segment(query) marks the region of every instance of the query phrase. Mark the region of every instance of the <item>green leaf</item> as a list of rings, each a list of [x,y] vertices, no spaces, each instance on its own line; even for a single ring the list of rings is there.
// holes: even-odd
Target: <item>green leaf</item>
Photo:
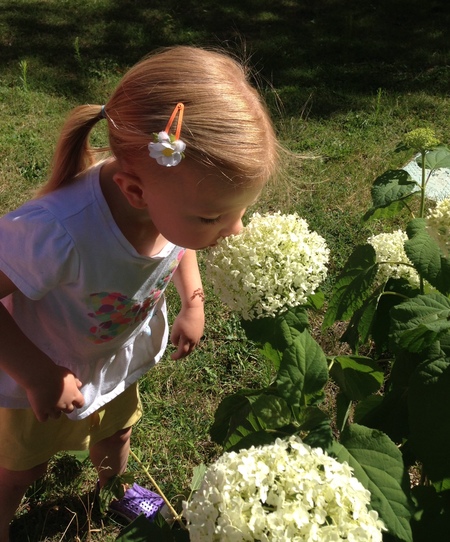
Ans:
[[[364,216],[362,220],[366,221],[372,218],[377,218],[395,216],[405,205],[406,201],[413,193],[417,188],[417,183],[412,180],[408,172],[404,170],[389,170],[380,176],[375,180],[371,190],[373,206]]]
[[[407,475],[404,467],[401,452],[385,433],[352,423],[342,434],[341,444],[335,443],[333,451],[339,461],[345,461],[354,469],[354,473],[358,480],[371,492],[371,505],[380,515],[390,533],[405,542],[412,542],[412,535],[410,526],[411,508]]]
[[[437,292],[418,296],[395,307],[391,310],[391,315],[393,323],[391,336],[396,346],[406,349],[411,352],[420,352],[431,346],[450,330],[450,299]]]
[[[424,361],[413,374],[410,381],[408,400],[411,433],[410,442],[418,459],[423,462],[425,472],[434,482],[450,477],[450,403],[449,399],[450,381],[450,362],[448,358],[442,357]]]
[[[123,473],[123,474],[114,476],[108,480],[106,484],[101,489],[99,493],[99,505],[101,513],[105,514],[108,510],[111,501],[115,499],[119,500],[124,496],[125,490],[124,485],[134,483],[134,477],[132,473]]]
[[[307,403],[308,396],[313,395],[322,390],[328,378],[328,369],[326,357],[321,348],[307,330],[300,332],[293,328],[288,326],[286,321],[285,335],[291,344],[284,352],[279,371],[276,380],[277,388],[280,396],[284,398],[288,404],[294,407],[299,408]]]
[[[309,432],[307,436],[302,439],[307,444],[312,447],[317,447],[322,449],[325,451],[330,452],[335,444],[333,433],[331,427],[331,422],[329,418],[325,418]]]
[[[443,478],[443,479],[436,482],[433,485],[437,492],[440,493],[445,492],[450,490],[450,478]]]
[[[317,434],[321,431],[324,425],[330,429],[330,424],[329,419],[323,411],[316,407],[303,407],[298,411],[294,422],[288,425],[281,426],[278,422],[276,425],[279,429],[271,429],[252,432],[244,436],[235,444],[226,449],[229,451],[235,451],[252,446],[258,446],[272,443],[278,438],[286,438],[286,436],[307,432]],[[327,441],[332,439],[331,429],[328,436],[327,432]]]
[[[411,352],[421,352],[426,348],[432,345],[442,334],[447,332],[450,328],[449,313],[443,318],[436,315],[431,315],[428,317],[434,321],[425,321],[414,329],[404,332],[402,335],[399,343],[401,347],[405,348]],[[435,321],[433,320],[439,318]]]
[[[318,290],[313,294],[309,296],[306,304],[305,307],[315,309],[313,310],[318,310],[322,309],[325,301],[325,297],[324,293],[320,290]]]
[[[389,382],[389,386],[392,387],[407,389],[409,387],[411,377],[425,359],[435,359],[441,356],[441,350],[439,342],[433,344],[423,352],[417,353],[413,353],[401,348],[396,347],[395,343],[392,340],[391,345],[392,350],[396,350],[395,357],[390,369]]]
[[[252,409],[263,429],[277,429],[292,422],[292,414],[291,410],[286,402],[283,398],[268,394],[261,394],[252,404]]]
[[[447,334],[440,337],[439,347],[443,352],[446,357],[450,357],[450,334]]]
[[[283,351],[287,345],[284,333],[284,322],[291,321],[290,325],[300,330],[307,328],[309,323],[307,313],[304,307],[299,306],[288,310],[280,314],[275,317],[271,317],[252,320],[242,320],[242,326],[248,338],[253,341],[261,345],[268,343],[276,350]]]
[[[247,338],[255,342],[260,345],[267,343],[271,344],[275,348],[281,350],[283,349],[283,343],[278,337],[279,326],[276,317],[271,317],[269,318],[262,318],[251,320],[241,320],[241,324]]]
[[[389,279],[384,288],[384,292],[379,299],[376,313],[371,331],[371,335],[376,347],[376,351],[380,354],[388,350],[389,340],[389,336],[391,325],[391,318],[390,313],[393,307],[398,305],[404,302],[405,296],[411,298],[418,295],[420,293],[419,289],[415,288],[405,279]]]
[[[264,428],[257,417],[250,407],[245,414],[243,410],[233,418],[228,437],[224,443],[224,448],[227,450],[232,447],[241,442],[244,437],[264,430]],[[244,447],[240,444],[240,448]]]
[[[119,542],[147,542],[150,540],[156,540],[159,542],[172,542],[175,540],[169,525],[166,523],[159,525],[153,522],[149,522],[147,518],[142,514],[141,514],[121,531],[120,535],[115,539]]]
[[[239,392],[228,396],[223,399],[216,410],[214,417],[214,421],[210,429],[210,434],[213,441],[224,446],[230,435],[239,424],[240,420],[244,420],[250,411],[250,405],[248,400],[243,393]]]
[[[370,295],[378,268],[375,251],[371,244],[365,244],[357,247],[347,262],[340,276],[336,281],[326,314],[324,318],[323,329],[328,329],[336,320],[345,320],[351,317],[353,313],[362,306],[366,298]]]
[[[350,412],[351,412],[352,402],[345,394],[346,393],[339,392],[336,397],[336,424],[339,431],[343,431],[348,419]]]
[[[291,423],[293,419],[292,411],[283,398],[274,394],[268,393],[263,390],[242,390],[237,393],[226,397],[219,405],[215,414],[215,419],[210,431],[211,438],[226,449],[240,445],[243,438],[255,433],[275,430]]]
[[[399,170],[388,170],[376,179],[373,184],[371,192],[373,204],[376,207],[388,205],[393,202],[402,199],[410,194],[417,187],[417,183],[414,182],[407,171],[401,169]]]
[[[408,151],[410,150],[410,148],[402,142],[399,142],[396,146],[394,152],[397,153]]]
[[[407,406],[407,392],[406,388],[396,387],[387,392],[382,396],[374,395],[369,397],[356,405],[354,416],[354,422],[360,424],[379,430],[388,435],[393,442],[400,444],[409,436],[409,412]]]
[[[357,352],[360,345],[364,344],[368,341],[377,313],[377,307],[381,290],[377,289],[370,297],[365,300],[363,304],[352,316],[345,332],[341,338],[341,341],[348,343],[351,348],[354,352]]]
[[[277,438],[286,438],[286,431],[271,431],[269,432],[261,430],[256,432],[250,433],[244,436],[235,443],[227,448],[227,452],[237,452],[243,449],[247,449],[253,446],[263,446],[269,444],[273,444]]]
[[[411,198],[414,194],[412,195],[400,200],[393,201],[393,202],[385,206],[373,207],[366,212],[362,217],[362,221],[365,222],[376,219],[386,219],[395,217],[405,208],[407,204],[407,200]]]
[[[383,400],[383,395],[370,395],[361,401],[356,405],[354,410],[353,421],[358,424],[367,425],[365,421],[366,418],[371,416],[373,413],[380,405]],[[369,427],[373,427],[371,424]]]
[[[425,154],[425,168],[431,170],[442,168],[450,168],[450,151],[447,146],[441,145],[430,151]],[[420,154],[416,161],[421,168],[422,164],[422,157]]]
[[[273,366],[276,371],[278,370],[281,362],[282,356],[282,352],[272,347],[271,343],[265,343],[259,350],[262,356],[263,356],[267,359],[272,362]]]
[[[299,430],[306,432],[310,432],[320,427],[327,420],[329,424],[329,419],[325,413],[319,408],[315,406],[307,406],[309,407],[304,407],[299,410],[296,415],[296,420]]]
[[[190,489],[193,492],[197,491],[200,487],[207,469],[206,465],[203,463],[193,468],[193,475],[191,480]]]
[[[307,313],[302,308],[298,310],[292,309],[283,313],[278,319],[279,326],[281,335],[283,336],[284,342],[287,346],[291,345],[295,338],[308,329],[309,325]]]
[[[405,251],[407,255],[420,275],[443,294],[450,294],[450,261],[442,255],[438,245],[430,235],[426,232],[426,223],[425,219],[415,219],[408,224],[407,229],[407,233],[409,238],[404,245]]]
[[[348,399],[354,401],[358,401],[363,399],[379,390],[384,380],[384,374],[376,363],[371,358],[350,355],[348,356],[336,356],[330,370],[330,375]]]

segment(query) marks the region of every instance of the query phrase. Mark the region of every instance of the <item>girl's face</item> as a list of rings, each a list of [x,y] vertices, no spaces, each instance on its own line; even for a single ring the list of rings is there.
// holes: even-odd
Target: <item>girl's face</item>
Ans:
[[[219,238],[239,233],[243,226],[242,218],[247,208],[256,202],[264,183],[256,183],[244,186],[234,186],[225,176],[205,166],[182,162],[178,166],[164,169],[158,181],[145,184],[143,196],[148,214],[157,231],[167,240],[182,247],[197,250],[214,245]]]

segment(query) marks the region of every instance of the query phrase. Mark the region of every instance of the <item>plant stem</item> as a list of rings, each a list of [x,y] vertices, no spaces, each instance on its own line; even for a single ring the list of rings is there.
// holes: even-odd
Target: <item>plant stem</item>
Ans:
[[[426,152],[423,148],[421,151],[422,164],[421,162],[421,194],[420,213],[419,218],[424,218],[425,210],[425,189],[426,185],[425,166],[425,158]]]
[[[158,493],[162,498],[172,514],[174,519],[178,522],[182,529],[187,530],[187,528],[183,522],[181,517],[175,510],[170,503],[167,498],[149,472],[147,468],[136,455],[131,449],[130,454],[133,458],[139,465],[142,469]]]
[[[426,186],[425,163],[425,158],[426,152],[424,148],[421,152],[422,161],[421,166],[421,171],[422,175],[421,182],[421,194],[420,213],[419,217],[424,219],[425,209],[425,190]],[[422,295],[424,292],[424,281],[422,276],[420,273],[420,291]]]

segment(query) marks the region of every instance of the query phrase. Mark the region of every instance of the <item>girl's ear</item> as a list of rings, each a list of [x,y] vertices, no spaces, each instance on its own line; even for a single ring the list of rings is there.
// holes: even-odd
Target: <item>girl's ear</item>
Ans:
[[[135,175],[123,171],[119,171],[114,174],[113,179],[114,181],[120,189],[123,195],[131,206],[138,209],[144,209],[147,205],[144,198],[144,192],[141,180]]]

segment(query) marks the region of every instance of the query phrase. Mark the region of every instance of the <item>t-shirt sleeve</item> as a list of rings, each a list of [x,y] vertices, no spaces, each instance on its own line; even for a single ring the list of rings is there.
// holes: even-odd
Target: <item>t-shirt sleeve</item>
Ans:
[[[34,300],[40,299],[49,291],[58,285],[72,282],[78,275],[79,265],[77,252],[72,239],[62,224],[46,209],[36,204],[26,205],[0,218],[0,268],[24,295]]]

